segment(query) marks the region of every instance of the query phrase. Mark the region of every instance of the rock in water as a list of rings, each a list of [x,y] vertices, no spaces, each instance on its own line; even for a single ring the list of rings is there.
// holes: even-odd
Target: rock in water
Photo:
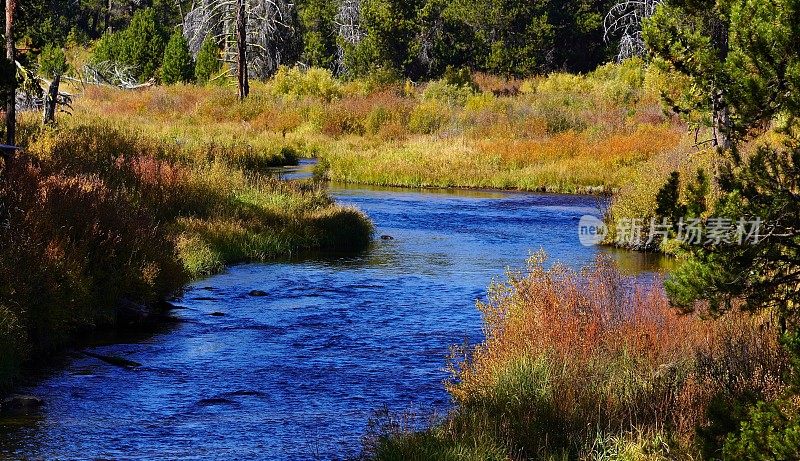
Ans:
[[[379,238],[381,238],[381,240],[394,240],[394,237],[393,237],[389,235],[383,235]]]
[[[83,354],[90,357],[95,358],[111,365],[112,365],[124,368],[134,368],[142,366],[137,362],[114,356],[108,356],[94,353],[86,351],[83,351]]]
[[[226,315],[222,312],[213,312],[209,314],[210,316],[221,317]]]
[[[148,318],[150,314],[150,310],[145,305],[125,299],[121,299],[117,304],[115,310],[117,322],[122,325],[132,325],[144,323]]]
[[[3,400],[0,404],[0,413],[15,415],[25,415],[30,414],[38,410],[38,408],[42,406],[43,402],[40,398],[28,395],[13,395]]]
[[[260,290],[251,290],[249,293],[250,296],[257,297],[263,297],[268,295],[268,293],[264,291]]]

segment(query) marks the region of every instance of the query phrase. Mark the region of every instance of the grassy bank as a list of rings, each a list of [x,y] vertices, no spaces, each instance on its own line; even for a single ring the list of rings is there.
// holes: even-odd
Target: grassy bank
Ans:
[[[321,174],[334,181],[395,186],[471,187],[594,193],[614,191],[629,182],[646,162],[689,144],[685,125],[663,111],[659,97],[661,89],[674,84],[669,77],[644,67],[640,61],[632,60],[620,65],[611,63],[587,75],[556,74],[525,80],[506,80],[479,74],[418,84],[379,84],[365,80],[342,82],[321,69],[283,69],[268,82],[254,84],[249,99],[239,105],[228,87],[175,86],[129,91],[92,87],[76,102],[76,119],[102,119],[118,125],[134,126],[151,137],[192,152],[187,157],[221,158],[236,166],[269,165],[272,161],[299,156],[321,158]]]
[[[533,256],[526,274],[509,274],[509,281],[491,287],[489,303],[478,305],[484,316],[485,341],[474,349],[455,352],[452,364],[452,380],[446,385],[456,405],[452,412],[428,430],[416,431],[400,417],[384,419],[367,440],[367,457],[380,460],[513,459],[662,460],[719,458],[727,434],[737,429],[743,406],[778,396],[783,389],[787,364],[770,317],[732,314],[716,321],[681,315],[671,308],[659,283],[624,278],[609,260],[602,259],[578,272],[559,265],[545,268],[543,254]]]
[[[122,128],[114,122],[78,116],[64,118],[59,128],[41,128],[35,119],[25,120],[18,133],[24,152],[2,165],[0,176],[0,238],[3,242],[0,253],[0,387],[8,386],[24,361],[45,355],[70,343],[77,333],[117,325],[121,304],[149,306],[179,290],[190,279],[217,272],[229,264],[270,259],[309,250],[355,251],[369,245],[373,226],[361,212],[334,204],[324,190],[312,183],[283,183],[260,173],[265,161],[242,161],[243,156],[223,149],[209,153],[206,147],[165,141],[160,134],[142,132],[141,126]],[[245,150],[271,164],[290,161],[275,154]]]

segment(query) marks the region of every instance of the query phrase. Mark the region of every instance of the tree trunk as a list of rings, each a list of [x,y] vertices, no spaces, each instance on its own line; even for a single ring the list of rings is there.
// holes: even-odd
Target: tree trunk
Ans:
[[[713,142],[714,146],[724,151],[729,150],[732,146],[729,134],[730,130],[730,121],[727,108],[724,101],[724,97],[721,91],[718,91],[714,94],[712,103],[713,121],[712,125],[713,133]]]
[[[105,13],[104,22],[105,22],[104,26],[106,31],[111,31],[111,26],[110,22],[111,22],[112,9],[113,7],[112,0],[108,0],[107,7]]]
[[[249,95],[249,86],[247,62],[247,30],[246,32],[247,22],[245,5],[245,0],[237,0],[237,18],[236,22],[237,50],[237,65],[238,87],[238,96],[240,100],[244,100]]]
[[[731,135],[731,128],[729,114],[724,90],[726,82],[716,82],[715,86],[712,90],[712,118],[713,140],[714,146],[724,151],[729,150],[732,146],[730,137]],[[728,57],[729,49],[729,23],[718,18],[712,18],[710,22],[709,29],[711,40],[711,44],[717,55],[719,62],[724,63]]]
[[[12,67],[13,77],[12,75],[11,84],[6,96],[6,144],[11,145],[15,145],[16,111],[16,90],[17,86],[16,77],[15,47],[14,36],[14,16],[16,4],[16,0],[6,0],[6,50],[7,52],[6,57]]]
[[[55,116],[59,91],[60,80],[61,76],[59,75],[55,75],[48,89],[44,105],[43,124],[47,125],[55,123]]]

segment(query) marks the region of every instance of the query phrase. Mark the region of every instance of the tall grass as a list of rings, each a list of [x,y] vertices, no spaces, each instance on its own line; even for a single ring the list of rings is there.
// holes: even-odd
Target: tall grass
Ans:
[[[492,285],[489,302],[478,304],[484,316],[485,342],[472,349],[456,351],[452,364],[452,380],[446,385],[457,407],[441,422],[422,432],[398,430],[396,425],[375,434],[368,445],[370,455],[376,459],[457,459],[456,453],[483,459],[693,459],[714,438],[709,436],[719,422],[714,419],[713,407],[722,403],[729,405],[754,397],[769,399],[781,393],[786,360],[774,334],[775,327],[769,317],[731,316],[715,321],[679,314],[670,308],[659,281],[644,281],[624,277],[606,257],[577,272],[559,264],[546,268],[544,254],[533,255],[526,273],[511,273],[507,282]]]
[[[151,304],[177,290],[187,279],[166,226],[155,219],[149,206],[123,188],[115,187],[96,174],[72,174],[50,168],[46,163],[20,156],[3,169],[0,184],[1,221],[0,234],[3,244],[0,249],[0,335],[3,346],[0,356],[0,388],[8,384],[23,360],[51,352],[69,342],[79,331],[115,324],[118,303],[124,299],[138,303]]]
[[[393,186],[482,187],[569,192],[608,192],[625,186],[648,160],[669,152],[687,138],[685,125],[663,111],[658,95],[668,78],[636,59],[622,64],[609,64],[588,75],[557,74],[520,81],[475,74],[476,87],[453,85],[444,80],[417,85],[403,84],[373,85],[366,81],[340,82],[321,70],[282,69],[272,80],[254,84],[249,100],[239,105],[231,88],[182,86],[131,91],[91,88],[76,102],[76,120],[101,118],[121,126],[135,126],[145,135],[177,148],[186,159],[220,159],[237,168],[257,170],[273,164],[291,162],[297,157],[321,156],[328,169],[322,172],[330,180]]]

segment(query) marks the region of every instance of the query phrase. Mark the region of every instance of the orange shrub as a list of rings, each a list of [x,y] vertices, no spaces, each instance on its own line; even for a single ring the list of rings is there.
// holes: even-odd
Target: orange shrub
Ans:
[[[717,321],[703,320],[697,315],[683,315],[670,307],[659,279],[636,279],[622,276],[609,257],[601,257],[580,272],[559,264],[546,269],[544,253],[532,256],[527,273],[511,273],[507,282],[491,286],[489,302],[477,305],[484,316],[485,342],[472,350],[462,351],[452,363],[453,379],[447,386],[459,406],[448,422],[452,436],[501,441],[512,458],[526,458],[548,453],[577,453],[590,447],[595,434],[641,433],[651,434],[663,431],[674,435],[685,448],[693,446],[696,429],[709,425],[707,410],[714,399],[734,401],[746,394],[769,398],[784,390],[785,355],[778,344],[776,328],[769,318],[734,315]]]

